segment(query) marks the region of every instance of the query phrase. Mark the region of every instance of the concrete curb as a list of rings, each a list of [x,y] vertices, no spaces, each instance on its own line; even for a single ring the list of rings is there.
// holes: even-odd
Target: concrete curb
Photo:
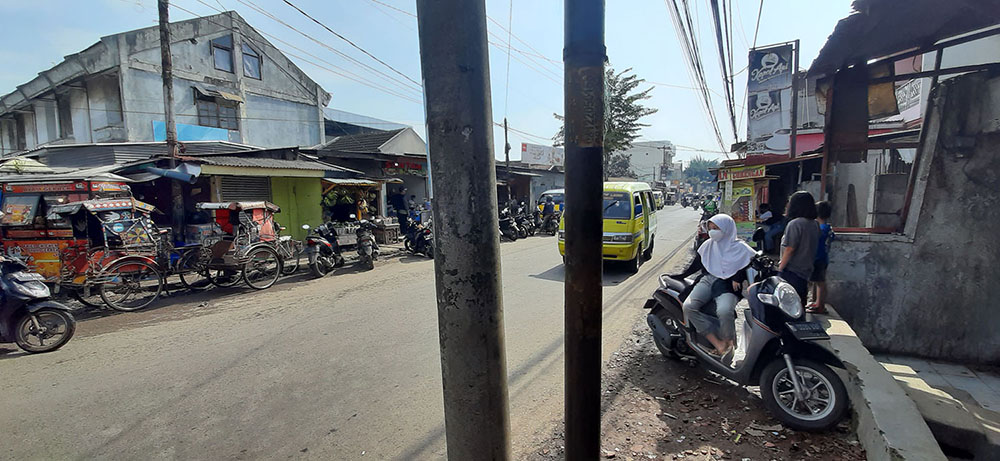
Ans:
[[[860,442],[865,449],[869,460],[943,461],[947,459],[914,403],[892,376],[870,353],[851,328],[833,309],[828,306],[829,316],[813,318],[823,323],[831,337],[831,345],[846,367],[846,385],[856,419],[856,431]],[[836,370],[843,376],[843,370]]]

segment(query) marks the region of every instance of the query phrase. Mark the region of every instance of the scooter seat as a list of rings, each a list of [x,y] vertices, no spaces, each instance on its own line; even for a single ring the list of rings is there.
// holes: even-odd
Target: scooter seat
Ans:
[[[678,292],[684,292],[693,282],[687,279],[683,280],[679,280],[675,278],[665,275],[661,276],[661,278],[666,288],[674,290]]]

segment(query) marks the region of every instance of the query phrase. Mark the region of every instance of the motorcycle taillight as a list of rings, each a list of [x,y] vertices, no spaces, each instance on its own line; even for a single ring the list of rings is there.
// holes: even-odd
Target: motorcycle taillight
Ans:
[[[315,246],[317,245],[316,241],[312,240],[308,240],[307,242],[307,246]]]

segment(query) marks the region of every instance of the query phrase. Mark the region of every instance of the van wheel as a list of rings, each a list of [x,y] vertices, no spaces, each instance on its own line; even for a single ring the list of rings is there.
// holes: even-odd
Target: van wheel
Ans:
[[[652,259],[653,250],[655,242],[652,235],[650,237],[650,243],[648,247],[643,254],[643,259],[648,260]]]
[[[637,254],[635,258],[626,262],[626,268],[628,272],[634,274],[639,271],[640,264],[642,259],[640,254]]]

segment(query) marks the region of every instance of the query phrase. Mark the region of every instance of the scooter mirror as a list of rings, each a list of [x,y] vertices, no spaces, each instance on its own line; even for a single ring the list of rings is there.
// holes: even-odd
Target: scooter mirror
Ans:
[[[352,219],[355,219],[357,217],[355,213],[354,215],[353,213],[348,216]]]
[[[305,230],[309,230],[310,228],[311,227],[307,224],[304,224],[300,227]]]

